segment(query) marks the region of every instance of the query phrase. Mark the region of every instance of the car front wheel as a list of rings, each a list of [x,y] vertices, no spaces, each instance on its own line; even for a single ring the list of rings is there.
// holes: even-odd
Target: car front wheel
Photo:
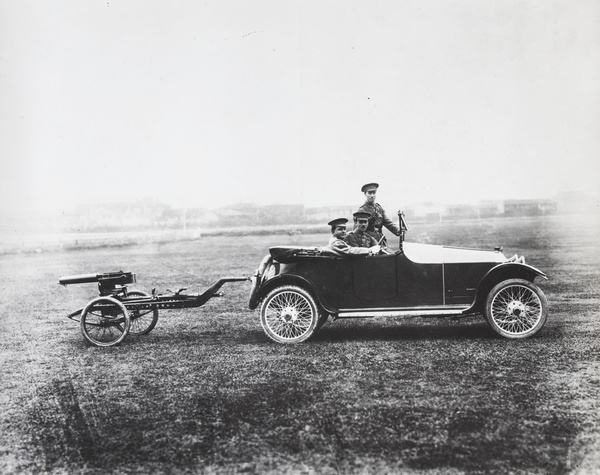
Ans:
[[[304,341],[311,337],[315,331],[319,318],[317,307],[313,297],[305,290],[296,286],[281,286],[271,291],[263,301],[260,312],[262,326],[268,337],[279,343],[296,343]]]
[[[514,339],[527,338],[538,332],[545,325],[547,318],[547,300],[542,291],[535,285],[525,280],[519,279],[511,279],[499,283],[488,294],[485,307],[485,316],[492,329],[505,338]]]

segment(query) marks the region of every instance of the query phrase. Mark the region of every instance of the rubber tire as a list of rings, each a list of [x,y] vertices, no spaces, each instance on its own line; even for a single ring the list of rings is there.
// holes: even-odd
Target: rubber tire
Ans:
[[[261,324],[267,336],[275,342],[289,344],[302,342],[310,338],[315,332],[319,318],[318,308],[312,295],[302,288],[290,285],[278,287],[272,290],[262,302],[260,310]],[[300,324],[294,323],[300,318]]]
[[[136,310],[133,308],[128,310],[130,314],[131,322],[131,326],[129,332],[130,335],[137,336],[148,334],[154,329],[157,323],[159,314],[158,309],[154,308],[151,310],[143,310],[143,315],[139,317],[135,315]],[[150,295],[145,292],[137,290],[134,290],[127,293],[126,297],[142,296],[147,297]],[[145,323],[149,320],[145,317],[152,311],[152,318],[148,324]]]
[[[124,305],[119,301],[111,297],[99,297],[89,302],[87,306],[82,310],[80,322],[80,330],[86,341],[96,346],[105,347],[113,346],[122,342],[128,334],[131,325],[131,321],[128,313]],[[103,338],[98,338],[101,331]],[[107,307],[111,312],[106,312]],[[95,308],[100,305],[102,307]],[[114,315],[106,315],[110,313]]]
[[[544,326],[547,320],[548,308],[547,300],[541,289],[531,282],[520,279],[509,279],[499,283],[490,291],[486,299],[484,314],[486,319],[493,330],[504,338],[513,339],[521,339],[533,336]],[[524,311],[527,318],[527,310],[533,306],[534,310],[531,321],[526,322],[522,315]],[[513,329],[517,324],[520,328]],[[516,309],[518,314],[513,313]]]

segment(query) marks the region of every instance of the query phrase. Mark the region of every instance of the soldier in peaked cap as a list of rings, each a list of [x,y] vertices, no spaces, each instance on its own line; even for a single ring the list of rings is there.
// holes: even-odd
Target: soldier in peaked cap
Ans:
[[[327,223],[331,228],[332,233],[333,235],[337,228],[340,228],[340,230],[345,230],[346,228],[346,224],[349,220],[345,218],[337,218]]]
[[[384,226],[394,234],[397,236],[401,236],[401,231],[397,225],[386,215],[385,211],[380,204],[376,203],[376,194],[379,187],[379,183],[368,183],[362,186],[361,190],[364,194],[366,198],[365,202],[358,210],[369,213],[370,217],[366,232],[375,239],[375,241],[386,247],[387,241],[383,234],[382,229]]]
[[[346,235],[345,241],[352,247],[362,247],[371,248],[375,246],[379,247],[378,243],[372,236],[367,233],[367,229],[371,214],[365,211],[359,210],[353,213],[355,223],[355,229]]]
[[[346,235],[346,224],[349,220],[345,218],[338,218],[329,222],[328,225],[331,226],[332,237],[330,238],[328,246],[321,248],[321,252],[330,252],[334,255],[338,256],[361,255],[373,255],[378,253],[380,249],[380,246],[376,245],[372,247],[352,247],[345,241]]]

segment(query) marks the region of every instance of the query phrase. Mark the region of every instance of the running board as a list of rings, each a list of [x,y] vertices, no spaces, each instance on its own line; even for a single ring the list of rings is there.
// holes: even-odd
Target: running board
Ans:
[[[417,308],[401,310],[362,310],[354,309],[342,310],[337,314],[337,318],[361,318],[384,317],[418,316],[455,316],[460,315],[470,307],[467,306],[463,307],[450,309],[446,308],[434,309],[429,308],[425,309],[419,309]]]

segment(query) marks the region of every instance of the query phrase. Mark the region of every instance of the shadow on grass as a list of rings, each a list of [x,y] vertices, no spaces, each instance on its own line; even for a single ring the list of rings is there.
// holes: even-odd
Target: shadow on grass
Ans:
[[[367,319],[342,319],[327,323],[308,340],[299,344],[303,346],[323,343],[417,341],[491,341],[506,342],[511,341],[496,334],[483,319],[468,319],[457,321],[444,317],[436,318],[414,318],[410,323],[390,320],[386,322]],[[153,346],[180,347],[199,345],[207,346],[240,345],[282,345],[271,340],[264,332],[259,324],[246,323],[243,327],[234,321],[221,321],[210,329],[185,325],[174,326],[163,320],[150,334],[137,336],[130,335],[117,347]],[[534,341],[542,338],[546,343],[556,343],[564,339],[564,323],[554,318],[539,333],[522,341]],[[82,349],[89,348],[75,329],[73,339],[74,345],[80,336]],[[295,344],[283,344],[289,347]]]
[[[341,343],[345,342],[404,341],[435,340],[502,340],[485,323],[467,326],[448,326],[442,323],[438,326],[367,326],[363,324],[359,326],[338,326],[334,323],[323,327],[307,341],[296,345],[309,345],[313,342],[322,342]],[[240,330],[232,327],[231,332],[225,329],[178,332],[174,329],[160,329],[148,335],[136,336],[128,336],[120,346],[137,345],[190,345],[199,344],[207,346],[238,345],[258,345],[265,344],[282,345],[273,341],[260,329]]]
[[[441,321],[438,325],[430,325],[424,326],[420,325],[382,326],[370,326],[363,324],[356,326],[347,325],[337,327],[335,323],[324,326],[313,339],[319,341],[341,342],[346,341],[402,341],[425,340],[469,340],[492,339],[498,338],[485,322],[476,325],[450,326]]]
[[[479,340],[494,341],[510,341],[496,334],[484,321],[475,323],[449,325],[443,321],[436,325],[393,325],[370,325],[363,323],[354,325],[350,322],[326,324],[308,340],[297,345],[309,345],[314,342],[324,343],[406,341],[475,341]],[[223,328],[211,330],[191,330],[182,332],[172,328],[161,328],[148,335],[130,336],[119,346],[136,345],[189,345],[200,344],[208,346],[237,345],[258,345],[265,344],[282,345],[271,340],[259,327],[255,329],[240,329],[234,325],[230,329]],[[552,325],[526,340],[535,340],[541,338],[548,342],[562,339],[562,326]]]
[[[509,340],[495,333],[483,318],[460,321],[451,320],[446,317],[434,318],[428,317],[424,319],[415,318],[413,323],[393,323],[385,324],[374,321],[363,321],[355,323],[351,321],[339,321],[327,323],[310,341],[323,341],[340,343],[347,341],[400,341],[453,340],[460,341],[467,340],[510,341],[529,341],[541,339],[548,343],[564,340],[564,326],[560,320],[549,321],[536,335],[523,340]]]

